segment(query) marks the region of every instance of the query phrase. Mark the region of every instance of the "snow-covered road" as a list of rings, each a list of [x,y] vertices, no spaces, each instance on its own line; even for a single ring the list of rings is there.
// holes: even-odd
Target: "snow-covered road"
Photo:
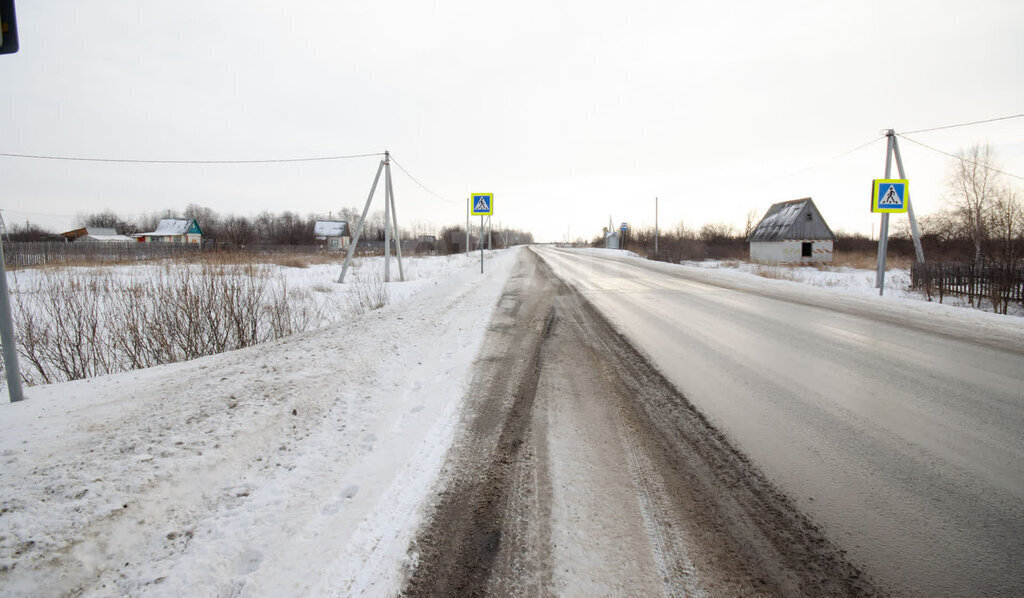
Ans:
[[[825,530],[826,534],[884,586],[900,595],[1018,595],[1024,592],[1024,410],[1024,325],[1020,320],[931,304],[852,297],[800,285],[656,263],[598,252],[577,252],[546,249],[539,252],[557,274],[581,291],[667,378]]]
[[[418,508],[434,482],[451,439],[472,363],[517,250],[488,255],[486,274],[481,277],[478,262],[457,256],[434,280],[417,280],[412,296],[397,288],[398,302],[340,324],[247,349],[176,364],[93,379],[26,389],[26,402],[0,405],[0,596],[78,595],[222,596],[389,595],[397,591],[409,542],[422,516]]]

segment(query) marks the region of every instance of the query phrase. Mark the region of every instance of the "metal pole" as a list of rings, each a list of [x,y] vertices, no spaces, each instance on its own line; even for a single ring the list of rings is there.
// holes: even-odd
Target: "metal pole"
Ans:
[[[387,174],[390,170],[386,167],[385,184],[385,202],[384,225],[384,279],[385,283],[390,282],[390,263],[391,249],[390,245],[391,239],[391,226],[390,203],[388,193]],[[385,152],[385,166],[388,166],[389,161],[387,152]]]
[[[384,161],[382,160],[378,168],[360,219],[358,223],[345,260],[342,271],[337,281],[339,283],[343,283],[352,258],[362,231],[367,214],[384,166]]]
[[[467,196],[466,224],[465,233],[465,250],[466,258],[469,259],[470,249],[470,225],[471,203],[471,198]]]
[[[658,199],[656,196],[655,201],[655,225],[654,248],[655,254],[659,253],[658,252]]]
[[[915,250],[916,258],[919,263],[924,263],[925,259],[921,242],[919,230],[909,192],[908,192],[905,199],[908,210],[908,216]],[[908,177],[906,177],[898,144],[898,141],[894,135],[892,144],[900,180]]]
[[[478,243],[480,250],[480,260],[481,274],[483,274],[484,270],[483,264],[484,256],[483,233],[484,235],[484,217],[482,214],[480,217],[480,239]]]
[[[5,265],[2,238],[0,238],[0,342],[2,346],[3,359],[7,384],[11,403],[23,400],[23,392],[17,355],[15,337]]]
[[[882,213],[879,235],[879,240],[877,264],[876,279],[876,286],[879,290],[880,297],[884,294],[884,284],[888,235],[889,213]],[[888,179],[891,175],[892,152],[894,137],[894,131],[891,129],[887,131],[887,143],[885,173],[884,178]]]
[[[385,168],[386,174],[386,183],[387,195],[390,199],[389,200],[394,231],[394,235],[396,239],[396,253],[400,277],[400,281],[404,283],[404,274],[402,262],[401,240],[401,236],[399,232],[395,202],[390,167],[390,163]]]

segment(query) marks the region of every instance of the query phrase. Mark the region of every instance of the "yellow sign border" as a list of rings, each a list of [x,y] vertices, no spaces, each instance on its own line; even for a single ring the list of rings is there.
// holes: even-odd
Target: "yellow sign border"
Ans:
[[[476,216],[493,215],[494,205],[494,197],[493,193],[471,193],[471,215]],[[488,204],[491,209],[488,211],[476,211],[476,203],[475,199],[481,196],[485,196],[489,198]]]
[[[873,179],[871,210],[872,213],[905,213],[908,211],[909,197],[909,180],[905,179]],[[881,185],[901,182],[904,186],[904,200],[902,209],[883,208],[878,205]]]

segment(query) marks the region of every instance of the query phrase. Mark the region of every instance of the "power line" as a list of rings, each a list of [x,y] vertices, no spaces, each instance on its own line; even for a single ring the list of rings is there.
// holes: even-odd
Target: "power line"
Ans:
[[[390,154],[390,158],[401,171],[426,192],[438,199],[447,203],[456,204],[461,203],[456,201],[446,198],[434,192],[425,186],[405,169],[394,157],[394,154]]]
[[[839,154],[832,157],[832,161],[833,160],[840,158],[864,148],[875,143],[880,140],[886,137],[882,135],[856,147]]]
[[[900,135],[921,133],[954,128],[964,127],[993,122],[1019,118],[1024,117],[1024,113],[1013,115],[1000,117],[989,119],[951,125],[942,126],[900,133]]]
[[[947,156],[959,160],[984,168],[988,170],[1014,178],[1024,180],[1024,176],[1021,176],[1003,171],[974,161],[967,158],[950,153],[930,146],[910,138],[903,134],[898,133],[895,135],[915,144],[930,150]]]
[[[148,164],[258,164],[326,161],[359,158],[375,156],[382,156],[384,152],[349,155],[322,156],[293,158],[256,159],[250,160],[178,160],[148,159],[109,158],[45,155],[13,153],[0,152],[0,157],[5,157],[46,160],[86,162]]]
[[[863,149],[885,138],[883,135],[838,154],[833,156],[827,160],[815,164],[809,165],[785,175],[770,178],[769,181],[773,181],[791,177],[813,170],[823,167],[828,163]]]

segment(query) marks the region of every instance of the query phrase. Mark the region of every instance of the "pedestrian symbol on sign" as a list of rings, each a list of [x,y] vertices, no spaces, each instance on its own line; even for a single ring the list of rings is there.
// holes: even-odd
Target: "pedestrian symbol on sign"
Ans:
[[[476,216],[493,215],[493,194],[485,193],[476,193],[472,195],[472,215]]]
[[[880,201],[880,205],[889,206],[898,206],[902,204],[902,198],[899,197],[894,186],[890,185],[886,193]]]

